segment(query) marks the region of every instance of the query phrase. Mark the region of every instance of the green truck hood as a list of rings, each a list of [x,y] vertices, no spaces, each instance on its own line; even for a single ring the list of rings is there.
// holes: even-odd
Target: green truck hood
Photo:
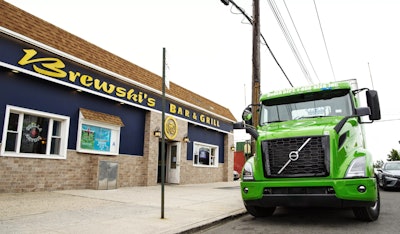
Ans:
[[[295,120],[268,124],[259,128],[259,132],[260,136],[264,136],[268,139],[283,138],[295,136],[323,135],[329,134],[339,122],[344,116],[331,116],[329,117],[320,117],[305,119]]]

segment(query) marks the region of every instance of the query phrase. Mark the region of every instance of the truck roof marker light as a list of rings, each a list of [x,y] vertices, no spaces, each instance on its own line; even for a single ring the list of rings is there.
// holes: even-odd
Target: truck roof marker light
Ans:
[[[334,88],[330,87],[324,87],[320,89],[323,91],[331,90]]]

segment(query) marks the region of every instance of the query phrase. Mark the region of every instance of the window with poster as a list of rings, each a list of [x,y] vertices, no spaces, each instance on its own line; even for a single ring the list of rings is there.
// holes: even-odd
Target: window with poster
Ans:
[[[46,158],[53,159],[66,159],[67,153],[67,143],[70,117],[45,112],[7,105],[2,137],[3,141],[1,145],[1,155],[5,156],[16,157]]]
[[[197,166],[210,167],[218,167],[218,146],[198,142],[194,142],[193,145],[194,149],[193,150],[193,165]]]
[[[122,121],[120,117],[90,110],[80,108],[80,114],[78,131],[77,142],[77,152],[110,155],[116,155],[119,153],[120,129],[123,125]]]

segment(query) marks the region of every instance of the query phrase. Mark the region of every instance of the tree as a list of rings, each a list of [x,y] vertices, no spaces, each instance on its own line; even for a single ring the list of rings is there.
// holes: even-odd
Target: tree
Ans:
[[[377,160],[373,165],[374,168],[381,168],[384,163],[383,160]]]
[[[390,153],[390,154],[387,155],[388,157],[387,161],[398,161],[400,160],[400,156],[398,151],[394,149],[392,149]]]

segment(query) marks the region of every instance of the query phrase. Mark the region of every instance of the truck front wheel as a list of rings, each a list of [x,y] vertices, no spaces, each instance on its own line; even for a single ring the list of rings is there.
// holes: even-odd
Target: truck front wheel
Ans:
[[[250,214],[255,217],[264,217],[271,216],[274,212],[276,208],[277,207],[267,207],[249,206],[245,205],[245,207],[249,214]]]
[[[377,191],[377,200],[374,205],[375,206],[367,207],[357,207],[353,208],[353,212],[356,218],[362,221],[366,221],[369,222],[377,220],[379,216],[380,212],[380,201],[379,188]]]

